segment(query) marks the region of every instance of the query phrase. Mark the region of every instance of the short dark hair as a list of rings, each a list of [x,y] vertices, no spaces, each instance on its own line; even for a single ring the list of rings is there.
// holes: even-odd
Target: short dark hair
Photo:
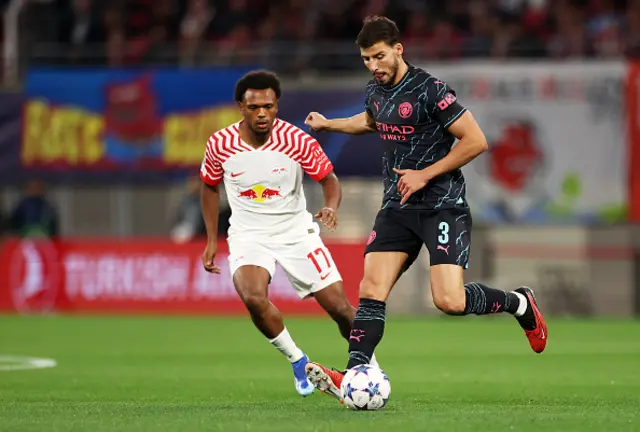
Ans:
[[[400,42],[400,32],[395,22],[387,17],[382,16],[370,15],[363,20],[363,25],[357,37],[356,42],[359,47],[365,49],[370,47],[379,42],[383,42],[390,46],[392,46]]]
[[[281,86],[280,81],[276,74],[273,72],[265,70],[255,70],[247,73],[237,81],[235,88],[235,100],[238,102],[242,102],[246,91],[250,89],[259,90],[272,89],[275,93],[277,99],[279,99],[281,95]]]

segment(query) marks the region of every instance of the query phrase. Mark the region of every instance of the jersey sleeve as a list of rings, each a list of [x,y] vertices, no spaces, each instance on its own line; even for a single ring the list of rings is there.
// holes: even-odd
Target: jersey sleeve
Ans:
[[[374,86],[373,81],[370,81],[367,86],[365,90],[364,105],[364,111],[368,113],[372,118],[373,116],[373,112],[371,108],[371,97],[373,93],[375,87]]]
[[[467,110],[457,100],[456,92],[444,82],[432,76],[425,85],[427,114],[442,124],[444,128],[447,128]]]
[[[223,170],[222,165],[218,157],[215,147],[216,141],[212,136],[207,143],[203,160],[201,165],[200,174],[201,179],[207,184],[211,186],[216,186],[222,181],[223,175]]]
[[[320,146],[317,140],[306,134],[302,138],[302,142],[300,158],[300,164],[304,171],[316,182],[320,181],[333,171],[333,165]]]

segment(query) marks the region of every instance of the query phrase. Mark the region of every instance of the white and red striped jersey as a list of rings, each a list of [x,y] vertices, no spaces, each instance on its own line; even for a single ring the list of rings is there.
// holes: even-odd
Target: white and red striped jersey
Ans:
[[[274,236],[279,235],[295,238],[300,235],[307,233],[309,228],[315,226],[312,215],[306,210],[306,200],[302,184],[304,170],[314,181],[319,181],[334,170],[332,164],[315,139],[297,127],[277,118],[274,123],[270,137],[266,143],[257,149],[242,141],[239,132],[240,122],[215,132],[208,140],[200,174],[203,181],[210,185],[218,185],[223,179],[231,211],[229,236],[242,234]]]

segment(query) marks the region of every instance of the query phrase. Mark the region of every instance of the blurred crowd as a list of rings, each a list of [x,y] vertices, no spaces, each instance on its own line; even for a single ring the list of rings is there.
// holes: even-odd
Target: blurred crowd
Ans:
[[[640,0],[297,0],[50,0],[41,0],[30,5],[28,32],[33,42],[32,56],[41,61],[125,65],[142,63],[221,64],[243,64],[260,65],[285,62],[288,68],[343,68],[360,67],[353,42],[360,28],[362,18],[369,14],[384,14],[397,21],[410,57],[415,59],[502,58],[520,57],[595,58],[640,57]]]
[[[53,238],[60,235],[59,213],[53,200],[48,197],[45,184],[38,180],[34,179],[27,182],[14,203],[6,211],[0,206],[0,243],[5,235],[24,237],[48,237]],[[177,243],[183,243],[199,238],[204,238],[207,234],[201,212],[200,197],[200,187],[202,183],[199,176],[192,176],[186,179],[184,191],[173,215],[169,234],[171,239]],[[223,194],[220,204],[218,231],[219,236],[225,237],[228,231],[231,212],[227,201]]]
[[[32,180],[26,183],[22,194],[6,216],[2,213],[2,208],[0,208],[0,241],[5,234],[23,237],[55,237],[59,235],[59,221],[58,212],[56,208],[46,196],[44,184],[36,180]]]

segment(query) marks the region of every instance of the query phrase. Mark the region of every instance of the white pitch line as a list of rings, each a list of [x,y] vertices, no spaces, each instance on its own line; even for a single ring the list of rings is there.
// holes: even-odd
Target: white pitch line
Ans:
[[[0,371],[12,371],[21,370],[38,369],[51,368],[57,366],[57,363],[54,359],[22,356],[4,355],[0,355]]]

